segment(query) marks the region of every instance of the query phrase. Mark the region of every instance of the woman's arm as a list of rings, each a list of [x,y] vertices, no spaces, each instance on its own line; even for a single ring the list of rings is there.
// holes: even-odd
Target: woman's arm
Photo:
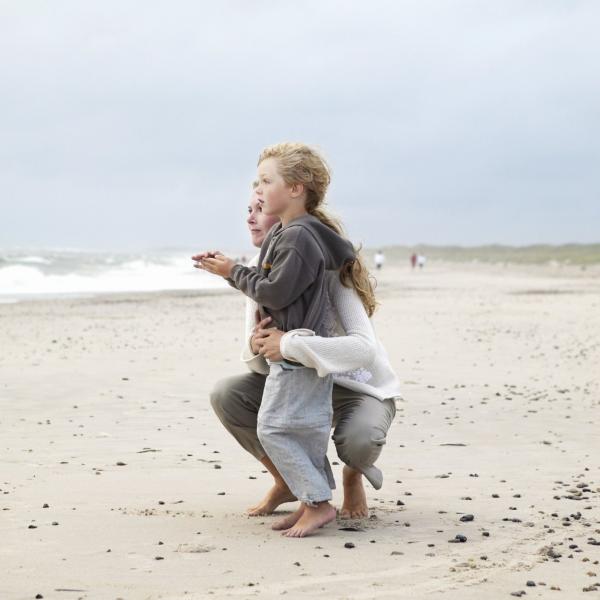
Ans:
[[[327,338],[318,336],[307,330],[293,330],[282,335],[280,347],[282,356],[317,370],[319,376],[353,370],[370,364],[375,358],[377,342],[372,325],[360,298],[353,288],[347,288],[341,284],[336,274],[330,283],[330,293],[331,301],[345,335]]]

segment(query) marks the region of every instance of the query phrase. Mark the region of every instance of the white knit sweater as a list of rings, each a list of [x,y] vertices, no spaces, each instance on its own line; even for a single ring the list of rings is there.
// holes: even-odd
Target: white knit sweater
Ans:
[[[315,369],[320,377],[333,373],[335,383],[345,388],[361,392],[381,400],[401,397],[399,382],[391,366],[385,349],[377,338],[372,324],[356,291],[341,284],[337,273],[328,274],[329,292],[335,327],[332,337],[318,337],[311,330],[301,329],[293,330],[284,334],[281,339],[281,354],[286,359],[298,362],[308,367]],[[242,359],[252,371],[266,375],[269,371],[268,364],[263,356],[253,354],[250,344],[250,339],[256,320],[257,305],[247,297],[245,322],[246,332],[246,341],[242,353]],[[256,264],[257,256],[249,264]]]

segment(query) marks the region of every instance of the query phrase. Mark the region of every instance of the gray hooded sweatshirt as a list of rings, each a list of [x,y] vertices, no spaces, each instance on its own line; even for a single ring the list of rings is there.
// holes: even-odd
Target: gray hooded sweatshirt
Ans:
[[[327,335],[326,311],[328,303],[326,270],[339,270],[345,263],[355,261],[355,253],[352,244],[314,216],[305,214],[289,222],[285,227],[280,223],[273,226],[262,244],[257,267],[248,267],[238,264],[233,267],[228,282],[260,305],[261,318],[271,316],[273,325],[285,332],[295,329],[306,328],[321,336]]]

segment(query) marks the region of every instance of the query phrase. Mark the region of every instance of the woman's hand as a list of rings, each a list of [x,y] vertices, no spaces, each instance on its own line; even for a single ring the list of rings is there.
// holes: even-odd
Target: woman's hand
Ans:
[[[258,348],[259,353],[266,358],[274,362],[284,360],[280,349],[281,339],[284,334],[284,332],[276,328],[268,328],[270,329],[259,328],[254,336],[255,342]]]
[[[262,330],[272,321],[272,317],[267,317],[259,321],[258,311],[256,311],[256,318],[258,322],[256,326],[253,328],[252,333],[250,340],[250,346],[252,351],[255,355],[259,354],[259,350],[260,348],[257,343],[257,339],[256,335],[258,330]]]

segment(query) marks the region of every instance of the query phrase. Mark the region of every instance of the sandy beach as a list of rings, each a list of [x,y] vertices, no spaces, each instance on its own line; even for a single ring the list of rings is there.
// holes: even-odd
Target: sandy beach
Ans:
[[[242,341],[243,297],[234,291],[157,293],[0,304],[0,600],[60,599],[191,600],[206,598],[451,599],[512,598],[591,598],[600,591],[600,273],[594,268],[485,266],[431,263],[420,273],[389,264],[378,274],[380,307],[374,325],[399,375],[405,393],[379,462],[385,478],[382,490],[367,489],[371,517],[360,521],[338,521],[308,539],[288,539],[269,529],[274,517],[247,518],[243,510],[260,499],[272,481],[261,465],[237,446],[212,413],[207,394],[217,379],[246,369],[238,358]],[[331,443],[329,455],[338,483],[333,502],[341,504],[341,466]]]

